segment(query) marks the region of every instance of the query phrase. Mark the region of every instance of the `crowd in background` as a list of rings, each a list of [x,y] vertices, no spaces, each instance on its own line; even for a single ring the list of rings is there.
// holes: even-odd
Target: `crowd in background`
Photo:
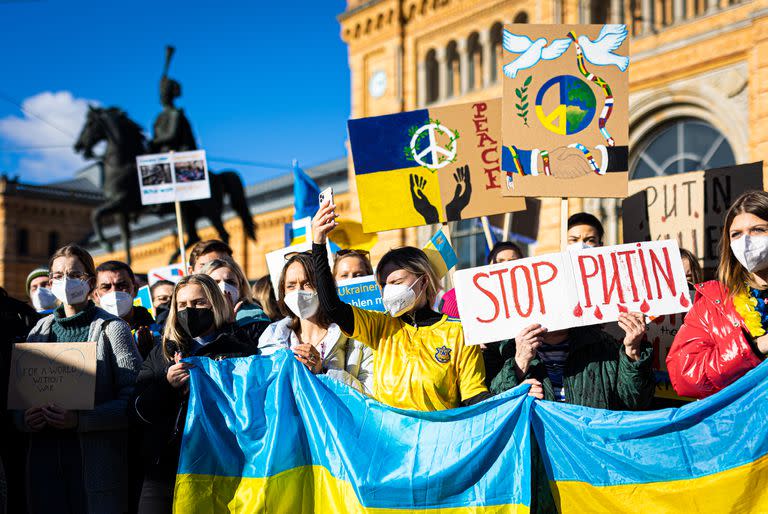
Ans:
[[[662,407],[654,401],[653,349],[646,336],[646,320],[641,313],[621,313],[616,330],[593,326],[554,331],[534,323],[516,334],[500,334],[497,342],[486,345],[466,344],[461,322],[462,309],[453,290],[446,291],[423,251],[413,247],[392,248],[373,266],[366,251],[346,248],[328,260],[327,238],[337,225],[335,207],[326,201],[313,219],[312,251],[287,255],[275,291],[268,275],[251,284],[226,243],[215,240],[199,242],[190,252],[188,273],[176,283],[161,280],[150,287],[154,314],[133,303],[140,284],[130,265],[112,260],[96,266],[90,253],[73,243],[57,250],[46,265],[30,271],[26,281],[28,304],[1,293],[3,388],[7,387],[12,342],[95,342],[97,363],[94,409],[73,411],[51,403],[20,411],[5,411],[6,444],[2,448],[4,508],[7,512],[114,513],[168,513],[172,511],[173,491],[185,420],[191,366],[184,357],[201,356],[219,359],[271,354],[286,348],[313,374],[325,375],[393,407],[429,411],[472,405],[520,384],[530,384],[529,394],[541,399],[615,410],[637,410]],[[764,360],[768,346],[768,193],[748,192],[735,201],[725,217],[717,279],[705,283],[696,257],[685,249],[680,252],[695,301],[668,354],[667,364],[672,384],[680,395],[701,399],[724,388]],[[360,309],[339,300],[336,281],[373,274],[382,291],[384,313]],[[587,213],[577,213],[568,220],[568,243],[577,247],[602,245],[604,232],[598,219]],[[541,461],[534,452],[534,512],[553,512],[555,503]],[[487,261],[491,265],[525,257],[523,250],[513,242],[499,242],[489,251]]]

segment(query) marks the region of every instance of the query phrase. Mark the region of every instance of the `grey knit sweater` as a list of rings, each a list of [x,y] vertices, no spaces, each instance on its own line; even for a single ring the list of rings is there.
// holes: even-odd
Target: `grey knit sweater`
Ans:
[[[86,341],[97,342],[97,362],[94,410],[79,412],[79,422],[77,428],[83,472],[83,485],[87,496],[88,512],[123,512],[128,509],[126,494],[129,489],[127,473],[127,454],[126,449],[128,420],[127,405],[142,361],[127,323],[103,310],[96,308]],[[36,462],[30,459],[28,473],[30,494],[45,494],[45,485],[50,478],[50,461]],[[40,320],[28,336],[27,342],[49,342],[54,318],[53,314]],[[30,455],[37,455],[32,450],[38,436],[50,438],[49,434],[30,434]],[[18,418],[24,430],[23,418]],[[58,499],[51,499],[52,506]]]

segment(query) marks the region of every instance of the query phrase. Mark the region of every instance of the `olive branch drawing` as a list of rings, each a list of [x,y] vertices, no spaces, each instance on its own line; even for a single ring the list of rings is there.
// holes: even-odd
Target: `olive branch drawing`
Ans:
[[[404,147],[404,153],[406,160],[412,161],[416,161],[414,154],[415,150],[420,148],[423,141],[429,136],[429,131],[425,130],[419,133],[415,141],[412,149],[410,143],[410,139],[420,130],[421,126],[413,126],[408,129],[409,144]],[[443,148],[449,153],[455,154],[450,160],[446,155],[438,154],[436,163],[432,163],[434,167],[447,162],[450,164],[456,162],[458,155],[454,152],[457,139],[459,138],[459,134],[458,130],[452,130],[449,141]],[[440,126],[440,120],[429,118],[429,124],[436,126]]]
[[[529,76],[524,82],[522,88],[516,88],[515,92],[520,102],[515,104],[517,111],[517,116],[523,118],[524,126],[530,127],[527,122],[528,109],[529,105],[528,98],[528,87],[532,80],[532,76]]]

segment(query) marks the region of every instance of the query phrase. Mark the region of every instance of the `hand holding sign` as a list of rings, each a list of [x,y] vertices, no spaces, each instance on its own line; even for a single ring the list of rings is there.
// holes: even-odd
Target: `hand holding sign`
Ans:
[[[516,371],[519,380],[523,378],[528,371],[531,362],[534,358],[538,349],[543,343],[543,336],[548,330],[539,324],[534,324],[525,328],[519,333],[515,339],[516,353],[515,357]]]
[[[26,426],[30,431],[34,432],[38,432],[44,428],[46,424],[45,416],[41,407],[35,407],[26,410],[24,414],[24,422]]]
[[[63,430],[77,427],[78,423],[78,415],[77,411],[64,409],[53,404],[41,408],[47,425],[54,428]]]
[[[618,324],[624,331],[626,335],[623,342],[627,356],[633,361],[638,361],[640,357],[640,349],[643,337],[646,333],[646,325],[644,321],[644,315],[641,313],[634,312],[630,313],[620,313],[618,319]]]

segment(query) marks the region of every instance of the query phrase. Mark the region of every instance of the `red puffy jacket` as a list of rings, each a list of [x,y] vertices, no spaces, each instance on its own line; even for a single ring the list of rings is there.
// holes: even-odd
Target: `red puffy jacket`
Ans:
[[[742,318],[736,311],[726,286],[717,281],[711,281],[696,285],[696,293],[694,302],[674,340],[666,359],[668,373],[675,391],[681,396],[703,398],[711,395],[724,388],[761,363],[764,357],[758,350]]]

